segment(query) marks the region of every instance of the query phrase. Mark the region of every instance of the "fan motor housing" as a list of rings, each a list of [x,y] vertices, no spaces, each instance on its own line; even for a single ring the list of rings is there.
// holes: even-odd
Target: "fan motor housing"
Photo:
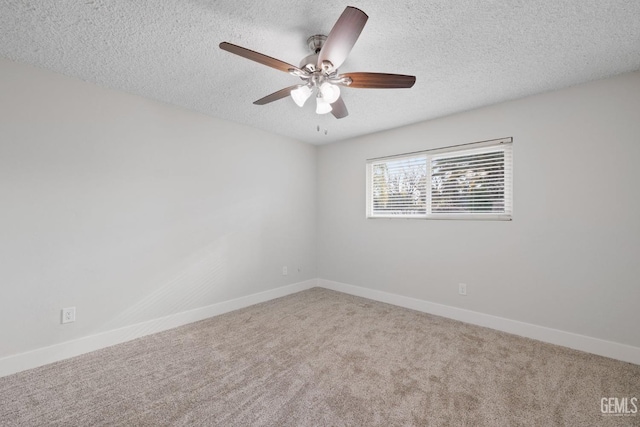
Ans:
[[[309,69],[307,70],[315,71],[317,63],[318,58],[318,54],[311,54],[304,58],[300,61],[299,68],[304,69]]]

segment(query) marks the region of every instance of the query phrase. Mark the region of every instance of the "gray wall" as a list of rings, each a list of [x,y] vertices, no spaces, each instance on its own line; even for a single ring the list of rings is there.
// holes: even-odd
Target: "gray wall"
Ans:
[[[634,73],[317,148],[285,138],[0,59],[0,323],[0,358],[318,277],[627,344],[639,346],[640,300],[640,200],[635,169],[640,155],[640,73]],[[509,136],[514,138],[514,218],[513,222],[396,220],[365,220],[365,162],[367,158]],[[59,325],[61,307],[77,306],[77,323]],[[468,297],[457,295],[457,283],[468,283]],[[289,266],[289,276],[281,276],[281,266]]]
[[[0,60],[0,339],[0,357],[34,349],[317,277],[316,262],[316,147],[141,98],[109,90],[25,65]],[[77,323],[60,326],[60,308],[77,306]],[[281,267],[289,266],[289,276],[282,276]]]
[[[318,277],[420,299],[640,347],[640,236],[640,191],[638,187],[638,163],[640,159],[640,72],[544,94],[318,148]],[[365,162],[368,158],[510,136],[514,138],[514,215],[513,222],[365,219]],[[468,297],[458,296],[458,283],[467,283]]]

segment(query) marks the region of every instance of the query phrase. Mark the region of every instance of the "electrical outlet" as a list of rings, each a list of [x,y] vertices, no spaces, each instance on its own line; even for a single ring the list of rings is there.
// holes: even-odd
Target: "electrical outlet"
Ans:
[[[75,322],[76,318],[76,311],[75,307],[70,307],[66,308],[63,308],[61,312],[61,323],[63,324],[68,323]]]
[[[465,296],[467,295],[467,289],[466,284],[462,283],[459,283],[459,294]]]
[[[282,274],[283,276],[287,276],[288,274],[288,270],[287,266],[283,266],[282,269]]]

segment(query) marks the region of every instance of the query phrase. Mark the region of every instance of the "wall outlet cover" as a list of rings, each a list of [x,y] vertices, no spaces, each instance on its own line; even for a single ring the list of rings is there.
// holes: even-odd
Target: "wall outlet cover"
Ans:
[[[61,323],[63,324],[68,323],[75,322],[76,318],[76,311],[75,307],[70,307],[66,308],[63,308],[61,314]]]

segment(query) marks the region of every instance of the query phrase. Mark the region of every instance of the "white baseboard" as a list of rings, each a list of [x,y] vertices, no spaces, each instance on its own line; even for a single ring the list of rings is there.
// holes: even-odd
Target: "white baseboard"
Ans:
[[[14,355],[8,356],[0,359],[0,377],[83,354],[148,335],[194,322],[242,308],[291,294],[317,286],[317,279],[309,280],[230,300],[148,321],[113,330],[100,333]]]
[[[0,377],[65,359],[201,320],[298,292],[317,286],[386,303],[498,330],[615,359],[640,365],[640,348],[513,320],[390,293],[322,279],[312,279],[305,281],[242,297],[109,331],[6,357],[0,359]]]
[[[318,286],[337,291],[436,315],[509,333],[602,356],[640,365],[640,348],[632,346],[568,332],[472,311],[404,296],[323,279],[318,279]]]

